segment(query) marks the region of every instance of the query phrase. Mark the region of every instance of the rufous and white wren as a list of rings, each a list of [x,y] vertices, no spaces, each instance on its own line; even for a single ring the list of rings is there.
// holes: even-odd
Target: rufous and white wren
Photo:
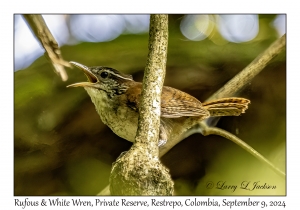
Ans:
[[[102,121],[117,135],[129,141],[134,142],[137,130],[139,110],[139,104],[141,96],[142,87],[142,83],[134,81],[131,75],[124,74],[112,68],[100,66],[88,67],[76,62],[71,61],[70,63],[83,71],[88,78],[88,82],[83,82],[72,84],[66,87],[84,87],[91,98]],[[171,87],[164,86],[162,91],[161,100],[161,118],[159,142],[159,146],[164,145],[171,135],[179,131],[187,130],[199,122],[211,116],[237,116],[245,112],[250,102],[248,99],[234,97],[221,99],[203,103],[192,96],[186,93]]]

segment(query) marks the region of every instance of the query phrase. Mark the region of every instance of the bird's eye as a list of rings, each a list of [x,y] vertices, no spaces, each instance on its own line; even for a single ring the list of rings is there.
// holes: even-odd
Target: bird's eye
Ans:
[[[104,79],[108,77],[108,72],[104,71],[99,75],[103,78],[104,78]]]

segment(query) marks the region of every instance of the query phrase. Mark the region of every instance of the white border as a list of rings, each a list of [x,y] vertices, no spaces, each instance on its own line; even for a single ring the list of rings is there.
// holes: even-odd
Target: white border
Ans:
[[[297,178],[299,177],[299,143],[300,139],[298,134],[300,117],[298,110],[300,106],[299,99],[299,57],[299,14],[297,10],[298,6],[297,1],[292,1],[286,2],[275,0],[260,0],[242,1],[238,0],[230,1],[172,1],[172,3],[157,0],[147,1],[148,5],[143,1],[116,1],[112,0],[108,1],[79,1],[36,1],[31,0],[27,1],[9,1],[1,5],[1,72],[2,72],[0,85],[1,97],[1,107],[0,111],[1,121],[1,144],[0,148],[1,194],[0,206],[4,209],[23,209],[19,207],[14,207],[13,186],[13,96],[13,30],[13,14],[16,13],[177,13],[181,14],[192,13],[273,13],[287,13],[287,109],[287,170],[287,197],[252,197],[253,199],[262,201],[277,200],[286,200],[287,205],[286,209],[297,209],[299,200],[299,182]],[[185,197],[169,197],[170,200],[176,199],[178,200],[185,199]],[[82,197],[87,200],[94,200],[94,197]],[[219,200],[226,199],[226,197],[213,197]],[[54,209],[71,209],[66,207],[57,207]],[[241,200],[247,199],[246,197],[236,197]],[[26,207],[26,209],[41,209],[40,207],[36,208],[30,208]],[[136,197],[136,200],[142,199],[145,197]],[[43,209],[52,209],[50,206]],[[235,197],[228,197],[228,199],[234,199]],[[42,197],[36,197],[39,201]],[[30,199],[34,199],[35,197],[30,197]],[[246,209],[254,209],[250,207]],[[199,197],[203,199],[206,197]]]

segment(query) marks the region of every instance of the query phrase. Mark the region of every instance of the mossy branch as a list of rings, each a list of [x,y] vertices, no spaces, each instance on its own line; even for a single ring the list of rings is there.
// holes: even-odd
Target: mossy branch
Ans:
[[[139,112],[139,117],[137,134],[135,138],[135,142],[128,152],[123,152],[113,165],[110,177],[110,193],[113,195],[172,195],[174,190],[174,185],[168,170],[161,163],[158,156],[158,144],[160,120],[160,113],[161,95],[165,73],[167,57],[168,31],[168,15],[151,15],[150,20],[149,43],[149,53],[144,75],[142,93]]]

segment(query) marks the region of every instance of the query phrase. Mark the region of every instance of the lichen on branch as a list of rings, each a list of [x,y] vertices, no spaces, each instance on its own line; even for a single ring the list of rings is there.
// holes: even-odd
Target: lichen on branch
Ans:
[[[110,178],[110,193],[113,195],[172,195],[174,190],[174,185],[168,169],[163,166],[159,159],[158,140],[159,136],[161,95],[165,74],[167,55],[168,33],[168,15],[151,15],[150,20],[149,43],[149,50],[147,62],[144,75],[142,94],[140,103],[138,129],[134,144],[129,151],[122,154],[113,165]]]

